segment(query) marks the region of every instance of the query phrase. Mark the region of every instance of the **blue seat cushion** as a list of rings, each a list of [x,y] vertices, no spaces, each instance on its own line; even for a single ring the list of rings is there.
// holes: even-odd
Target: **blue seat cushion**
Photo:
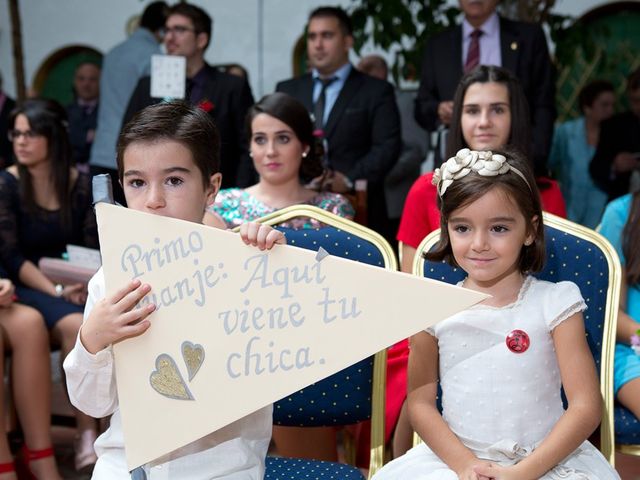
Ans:
[[[275,457],[267,457],[266,464],[265,480],[357,480],[363,480],[365,478],[357,468],[349,465],[331,462]]]

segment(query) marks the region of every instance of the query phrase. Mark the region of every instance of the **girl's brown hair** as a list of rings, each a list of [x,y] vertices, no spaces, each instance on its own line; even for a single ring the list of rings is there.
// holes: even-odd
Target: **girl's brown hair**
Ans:
[[[509,164],[517,169],[524,175],[526,182],[518,175],[512,172],[490,177],[480,175],[473,171],[464,177],[453,182],[440,199],[441,227],[440,239],[434,250],[425,253],[424,257],[431,261],[440,261],[444,260],[452,266],[458,266],[453,254],[448,229],[448,222],[451,215],[455,210],[465,207],[478,199],[494,188],[500,188],[516,205],[524,217],[527,224],[527,234],[533,234],[534,240],[531,245],[522,247],[519,263],[519,271],[524,272],[537,272],[543,268],[545,259],[545,250],[544,229],[540,199],[533,173],[529,164],[517,151],[495,151],[506,157]]]

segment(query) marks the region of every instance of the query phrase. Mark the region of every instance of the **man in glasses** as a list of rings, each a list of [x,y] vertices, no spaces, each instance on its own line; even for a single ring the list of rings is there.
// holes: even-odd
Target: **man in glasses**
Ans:
[[[245,138],[244,121],[247,111],[254,101],[251,91],[246,79],[224,73],[206,63],[204,59],[204,54],[211,40],[212,28],[212,19],[204,10],[194,5],[182,2],[170,7],[164,30],[164,44],[168,54],[186,57],[186,85],[185,100],[200,107],[211,115],[219,131],[221,142],[221,160],[222,184],[223,188],[238,186],[242,187],[249,186],[250,180],[238,178],[238,166],[241,161],[245,164],[249,163],[247,146]],[[150,77],[146,76],[140,80],[131,98],[123,120],[123,126],[137,112],[147,106],[161,102],[163,98],[154,98],[150,96]]]

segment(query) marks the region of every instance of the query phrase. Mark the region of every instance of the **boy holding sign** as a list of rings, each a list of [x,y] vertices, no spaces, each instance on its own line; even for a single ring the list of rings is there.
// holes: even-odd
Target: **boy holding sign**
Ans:
[[[205,208],[213,203],[220,186],[218,133],[206,112],[179,102],[153,105],[140,112],[124,129],[119,140],[117,155],[118,171],[129,208],[153,214],[201,223]],[[124,444],[113,363],[112,344],[124,339],[144,334],[152,324],[148,317],[157,307],[150,303],[140,308],[133,308],[151,291],[151,287],[136,279],[109,296],[105,295],[104,273],[101,269],[90,282],[85,318],[76,345],[64,362],[69,394],[74,405],[89,415],[103,417],[112,414],[110,428],[96,440],[95,448],[99,457],[92,479],[122,479],[130,478],[125,459]],[[221,429],[144,466],[142,478],[237,479],[258,479],[264,476],[264,461],[271,435],[272,407],[267,406]],[[243,224],[240,231],[242,241],[263,250],[284,242],[283,234],[265,225]]]

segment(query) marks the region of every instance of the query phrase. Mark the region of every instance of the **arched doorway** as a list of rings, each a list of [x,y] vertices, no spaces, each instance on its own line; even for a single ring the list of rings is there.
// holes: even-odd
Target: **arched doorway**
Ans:
[[[33,80],[33,90],[40,96],[56,100],[63,105],[67,105],[73,101],[73,92],[72,88],[74,72],[77,66],[81,63],[88,62],[101,64],[102,58],[102,53],[92,47],[81,45],[73,45],[58,50],[49,55],[43,62],[38,69]]]

